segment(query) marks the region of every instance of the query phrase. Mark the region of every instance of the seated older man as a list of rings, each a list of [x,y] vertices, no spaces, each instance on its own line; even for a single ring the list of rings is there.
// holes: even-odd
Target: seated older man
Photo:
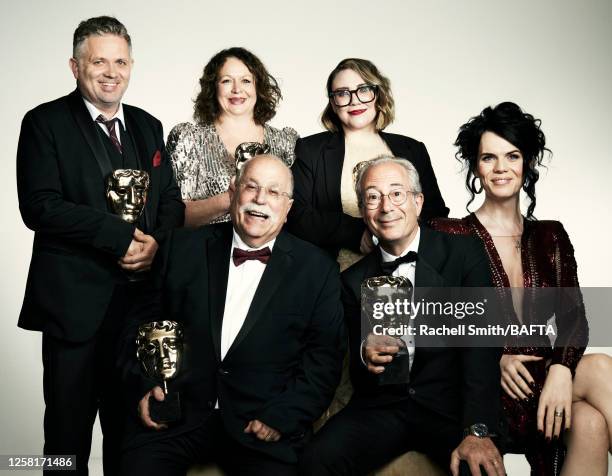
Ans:
[[[348,405],[330,420],[315,437],[303,455],[301,469],[303,475],[366,475],[410,449],[427,454],[454,474],[481,474],[480,466],[490,475],[505,475],[501,456],[491,438],[497,432],[500,373],[498,363],[501,351],[495,348],[424,348],[408,338],[405,343],[409,354],[408,383],[381,386],[377,376],[383,374],[399,349],[398,345],[384,345],[369,337],[362,341],[360,312],[361,284],[367,278],[386,275],[402,276],[418,287],[441,286],[449,287],[490,286],[490,275],[485,252],[474,239],[435,232],[418,224],[418,217],[424,203],[417,172],[408,161],[389,157],[371,160],[358,172],[356,190],[365,223],[379,241],[379,247],[342,274],[343,291],[342,296],[349,333],[351,372],[354,394]]]
[[[132,328],[126,334],[124,355],[132,357],[123,363],[125,379],[132,392],[133,409],[139,408],[139,417],[134,416],[126,442],[121,472],[126,475],[182,475],[192,463],[216,462],[229,475],[296,475],[297,456],[311,433],[312,424],[329,404],[339,380],[342,359],[346,349],[338,266],[319,249],[281,230],[292,203],[292,176],[286,165],[275,156],[263,155],[251,159],[242,169],[230,194],[231,223],[205,226],[196,230],[175,230],[167,239],[156,264],[162,299],[139,304],[133,313]],[[165,425],[153,420],[149,412],[149,396],[163,401],[165,392],[143,377],[135,357],[134,330],[136,324],[162,319],[181,322],[185,336],[185,360],[177,378],[169,383],[169,393],[179,391],[183,417],[179,423]]]

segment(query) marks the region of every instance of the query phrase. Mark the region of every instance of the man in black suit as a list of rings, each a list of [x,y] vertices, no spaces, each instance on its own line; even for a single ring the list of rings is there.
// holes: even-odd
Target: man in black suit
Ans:
[[[76,455],[77,474],[86,474],[94,419],[99,408],[104,439],[104,468],[106,474],[117,474],[122,430],[122,406],[114,390],[118,380],[114,371],[116,338],[127,306],[133,296],[148,286],[145,278],[157,249],[157,236],[162,230],[182,225],[185,210],[169,164],[165,157],[161,123],[143,110],[120,103],[130,78],[132,63],[130,38],[124,26],[113,17],[97,17],[81,22],[75,32],[70,66],[77,82],[77,89],[69,95],[39,106],[27,113],[23,119],[17,154],[17,180],[20,210],[26,226],[35,231],[33,250],[19,327],[43,332],[43,348],[45,415],[45,454]],[[112,212],[105,195],[105,180],[115,169],[142,169],[150,175],[150,187],[144,212],[137,223],[129,223]]]
[[[348,405],[324,426],[304,453],[302,469],[304,475],[345,475],[367,474],[410,449],[426,453],[457,475],[461,460],[465,460],[474,475],[481,474],[477,466],[482,465],[490,475],[504,475],[502,458],[489,436],[497,432],[499,397],[499,350],[494,348],[477,348],[419,347],[419,338],[407,337],[404,343],[409,353],[409,382],[404,384],[379,385],[379,377],[396,357],[400,346],[377,342],[371,334],[362,342],[360,307],[362,282],[367,278],[389,274],[407,278],[416,287],[433,287],[490,286],[490,276],[486,256],[481,246],[472,238],[447,235],[419,226],[417,219],[424,203],[417,171],[408,161],[392,158],[380,158],[370,162],[358,175],[356,187],[364,220],[369,229],[380,240],[380,246],[342,274],[342,297],[349,334],[352,379],[354,394]],[[463,461],[462,471],[469,469]]]
[[[323,251],[281,230],[292,203],[292,175],[286,165],[277,157],[262,155],[252,159],[242,168],[230,193],[231,223],[205,226],[196,230],[178,229],[167,239],[158,260],[162,302],[145,302],[134,311],[134,326],[126,331],[124,372],[128,390],[133,394],[134,410],[139,400],[139,419],[135,414],[122,463],[122,475],[184,475],[191,463],[215,461],[230,475],[294,475],[299,451],[312,432],[312,424],[323,412],[329,403],[339,380],[345,345],[338,267]],[[135,356],[135,324],[163,318],[183,323],[187,352],[180,376],[170,383],[170,392],[179,391],[184,421],[167,427],[152,420],[149,415],[149,396],[164,399],[162,389],[142,377]]]

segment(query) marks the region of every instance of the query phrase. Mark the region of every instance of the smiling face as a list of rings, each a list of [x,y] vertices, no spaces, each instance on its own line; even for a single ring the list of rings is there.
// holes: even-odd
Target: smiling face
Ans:
[[[411,192],[410,185],[410,179],[405,168],[397,164],[388,162],[372,166],[365,172],[361,182],[361,193],[362,201],[366,201],[368,193],[379,194],[383,196],[377,209],[369,209],[365,206],[362,207],[363,218],[370,231],[378,238],[384,250],[395,256],[401,255],[408,247],[416,235],[418,228],[418,220],[423,204],[423,197],[421,193],[409,193],[405,202],[395,206],[389,197],[395,191],[401,190]]]
[[[249,160],[245,165],[235,190],[230,189],[230,213],[235,230],[243,241],[251,247],[258,248],[275,238],[280,232],[293,202],[291,198],[291,172],[282,162],[270,156],[262,155]]]
[[[338,117],[345,131],[366,130],[375,131],[377,112],[376,105],[377,101],[375,98],[372,102],[363,103],[358,99],[356,94],[352,94],[351,101],[348,106],[340,107],[335,105],[333,99],[330,99],[330,103],[334,112]],[[331,86],[332,92],[343,90],[354,91],[360,87],[368,84],[358,73],[351,69],[344,69],[337,74],[333,80]]]
[[[481,135],[476,174],[480,179],[487,198],[495,200],[513,198],[518,199],[523,182],[523,155],[517,147],[493,132],[487,131]]]
[[[235,116],[248,115],[252,117],[257,99],[257,94],[255,80],[254,76],[243,62],[234,57],[229,57],[218,72],[217,91],[217,100],[219,104],[221,115],[227,114]]]
[[[122,37],[110,34],[100,36],[96,35],[88,36],[78,50],[78,58],[70,58],[70,66],[77,83],[78,88],[83,96],[105,115],[109,118],[114,115],[128,86],[133,62],[127,41]]]

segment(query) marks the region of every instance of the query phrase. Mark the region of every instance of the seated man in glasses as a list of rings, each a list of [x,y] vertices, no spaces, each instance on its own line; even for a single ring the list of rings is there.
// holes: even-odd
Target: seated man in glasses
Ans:
[[[292,177],[289,168],[279,159],[270,155],[260,155],[249,160],[238,172],[235,189],[230,189],[230,223],[211,225],[194,230],[181,229],[171,233],[157,263],[162,303],[144,303],[135,309],[132,330],[127,332],[125,355],[129,357],[123,367],[132,395],[134,415],[121,468],[124,475],[184,475],[192,463],[217,462],[228,475],[296,475],[297,456],[311,432],[312,424],[325,410],[339,381],[343,356],[346,349],[338,267],[323,251],[282,231],[292,201]],[[183,416],[182,422],[164,425],[151,419],[148,398],[165,399],[161,388],[143,378],[134,354],[135,324],[163,319],[177,321],[183,326],[186,352],[179,375],[169,383],[169,393],[179,391]]]
[[[481,475],[481,466],[490,475],[505,475],[502,458],[491,438],[498,430],[500,373],[498,364],[501,348],[421,348],[417,341],[407,336],[404,342],[409,355],[409,378],[406,384],[380,385],[379,378],[397,356],[400,346],[378,343],[369,337],[362,341],[361,322],[361,285],[366,279],[383,275],[401,277],[417,287],[487,287],[491,285],[488,263],[484,250],[476,241],[433,231],[417,223],[423,204],[423,197],[416,169],[406,160],[383,156],[368,162],[358,171],[355,187],[364,222],[380,243],[377,248],[342,274],[343,291],[342,297],[349,334],[351,379],[354,387],[354,395],[346,407],[328,421],[303,453],[301,468],[303,475],[367,475],[408,450],[415,450],[427,454],[444,468],[454,473]]]

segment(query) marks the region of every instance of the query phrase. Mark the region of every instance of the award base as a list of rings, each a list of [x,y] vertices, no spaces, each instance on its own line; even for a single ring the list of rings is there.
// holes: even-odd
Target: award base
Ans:
[[[151,419],[157,423],[171,424],[181,420],[181,415],[180,398],[178,392],[173,392],[165,395],[164,401],[158,401],[152,394],[149,398],[149,411]]]
[[[386,385],[407,384],[410,380],[410,373],[409,354],[407,353],[400,353],[396,354],[391,362],[385,365],[385,369],[383,373],[378,375],[378,385]]]

